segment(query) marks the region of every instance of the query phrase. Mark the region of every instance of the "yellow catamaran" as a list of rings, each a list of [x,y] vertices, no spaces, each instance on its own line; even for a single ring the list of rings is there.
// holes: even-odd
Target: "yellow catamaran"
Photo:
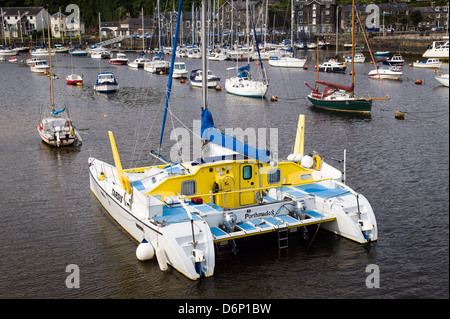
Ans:
[[[365,243],[377,240],[377,223],[371,206],[364,196],[357,193],[344,184],[342,172],[326,163],[318,156],[304,155],[304,141],[305,117],[300,115],[293,154],[285,161],[275,161],[270,150],[256,149],[220,132],[214,125],[212,115],[207,106],[206,85],[203,85],[202,128],[202,157],[190,161],[176,164],[170,163],[153,166],[123,169],[113,134],[109,132],[114,159],[114,165],[89,157],[90,189],[112,217],[133,237],[139,242],[136,252],[138,259],[144,260],[156,257],[161,270],[167,270],[168,264],[192,280],[213,275],[215,266],[215,245],[230,243],[239,238],[278,232],[280,246],[285,245],[288,239],[285,235],[314,224],[359,243]],[[205,30],[206,0],[202,1],[202,30]],[[204,57],[202,70],[207,70],[207,63]],[[202,33],[202,43],[206,43],[206,35]],[[174,62],[175,48],[171,57]],[[176,47],[177,32],[174,41]],[[169,84],[172,77],[169,73]]]

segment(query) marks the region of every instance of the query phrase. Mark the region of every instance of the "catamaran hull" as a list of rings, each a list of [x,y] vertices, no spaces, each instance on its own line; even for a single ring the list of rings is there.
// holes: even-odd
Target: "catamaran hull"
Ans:
[[[91,158],[89,159],[90,181],[90,187],[92,192],[113,219],[137,241],[140,242],[145,239],[150,243],[155,250],[161,247],[163,253],[159,257],[185,276],[193,280],[198,279],[203,276],[208,277],[213,275],[215,263],[214,243],[212,237],[211,232],[206,222],[202,220],[195,220],[192,226],[190,222],[183,222],[172,224],[169,226],[162,224],[158,225],[151,223],[142,209],[132,209],[139,206],[138,200],[114,182],[118,177],[113,171],[115,167],[100,161]],[[194,229],[194,236],[197,243],[196,249],[204,252],[204,260],[202,264],[202,274],[199,274],[192,253],[192,229]],[[99,172],[105,172],[107,175],[112,173],[110,183],[107,178],[103,180],[99,179]],[[163,262],[158,259],[158,263]]]
[[[344,112],[367,113],[371,113],[372,101],[370,100],[363,99],[345,100],[328,100],[315,98],[308,94],[308,98],[315,107],[332,111]]]

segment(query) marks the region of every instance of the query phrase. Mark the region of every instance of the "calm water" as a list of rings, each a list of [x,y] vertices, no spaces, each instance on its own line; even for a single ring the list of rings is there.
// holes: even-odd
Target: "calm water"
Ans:
[[[359,117],[326,113],[313,109],[305,97],[310,91],[302,82],[315,83],[315,55],[309,53],[308,70],[276,69],[265,63],[271,82],[267,96],[278,95],[278,102],[234,97],[223,91],[209,90],[209,105],[218,128],[278,128],[279,157],[288,156],[294,144],[298,115],[306,114],[306,152],[316,151],[333,165],[340,165],[331,158],[341,159],[347,149],[347,183],[369,199],[378,218],[379,241],[365,247],[320,230],[311,244],[291,235],[288,250],[278,251],[275,237],[238,242],[239,252],[237,256],[225,250],[217,256],[214,276],[200,282],[191,281],[172,269],[161,273],[155,259],[145,263],[137,261],[135,254],[137,243],[112,220],[90,191],[87,160],[90,155],[109,162],[113,162],[107,131],[114,131],[124,167],[150,165],[155,160],[147,154],[158,146],[167,77],[91,59],[56,55],[54,72],[62,77],[55,80],[55,97],[59,106],[67,105],[84,141],[82,146],[53,149],[42,143],[36,130],[39,105],[49,105],[49,81],[47,77],[31,73],[27,65],[0,62],[0,109],[1,229],[0,298],[256,298],[278,299],[293,298],[449,298],[449,90],[434,80],[434,70],[413,69],[406,64],[402,81],[384,81],[390,101],[375,101],[371,117]],[[194,120],[200,119],[201,91],[174,80],[171,102],[172,116],[168,117],[163,151],[166,156],[176,144],[170,135],[174,128],[192,130]],[[356,65],[357,93],[383,98],[384,92],[380,83],[366,77],[373,64]],[[118,93],[106,96],[95,94],[92,88],[98,71],[114,71],[121,86]],[[80,270],[80,289],[68,289],[65,284],[68,264],[77,264]],[[366,285],[366,266],[376,264],[380,271],[380,287],[369,289]],[[227,74],[226,67],[235,66],[234,62],[210,62],[210,68],[222,78],[222,88]],[[83,74],[86,83],[81,87],[66,86],[64,78],[72,72]],[[320,74],[321,79],[350,83],[350,74]],[[200,60],[186,60],[189,70],[200,67]],[[404,111],[406,119],[402,121],[393,118],[397,110]],[[414,85],[415,79],[423,79],[423,86]],[[440,71],[449,73],[446,63]],[[130,61],[136,54],[128,54]],[[334,52],[320,53],[329,56]]]

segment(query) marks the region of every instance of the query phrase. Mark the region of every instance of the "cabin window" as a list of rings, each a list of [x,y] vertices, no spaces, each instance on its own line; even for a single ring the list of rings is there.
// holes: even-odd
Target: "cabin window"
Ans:
[[[311,179],[312,177],[312,175],[310,174],[303,174],[299,177],[303,180]]]
[[[268,184],[276,184],[280,182],[281,180],[281,173],[280,169],[272,169],[268,171]]]
[[[243,167],[242,172],[242,177],[244,180],[248,180],[252,178],[253,177],[252,170],[252,166],[248,165],[247,165]]]
[[[196,194],[196,181],[194,180],[190,180],[188,181],[183,181],[181,185],[181,194],[185,196],[191,196]]]

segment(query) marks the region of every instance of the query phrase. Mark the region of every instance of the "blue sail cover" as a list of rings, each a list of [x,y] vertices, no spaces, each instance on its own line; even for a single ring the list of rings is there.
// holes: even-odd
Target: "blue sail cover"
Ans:
[[[56,115],[60,114],[61,112],[65,111],[65,108],[64,108],[60,110],[53,110],[53,114]]]
[[[241,78],[248,77],[248,74],[250,70],[250,66],[248,63],[248,65],[238,68],[238,77]]]
[[[215,144],[226,148],[249,157],[256,159],[262,162],[269,163],[270,161],[270,151],[266,149],[257,149],[246,144],[242,142],[231,136],[224,134],[214,127],[214,123],[213,118],[211,113],[207,108],[202,111],[201,135],[201,139],[209,141]]]

